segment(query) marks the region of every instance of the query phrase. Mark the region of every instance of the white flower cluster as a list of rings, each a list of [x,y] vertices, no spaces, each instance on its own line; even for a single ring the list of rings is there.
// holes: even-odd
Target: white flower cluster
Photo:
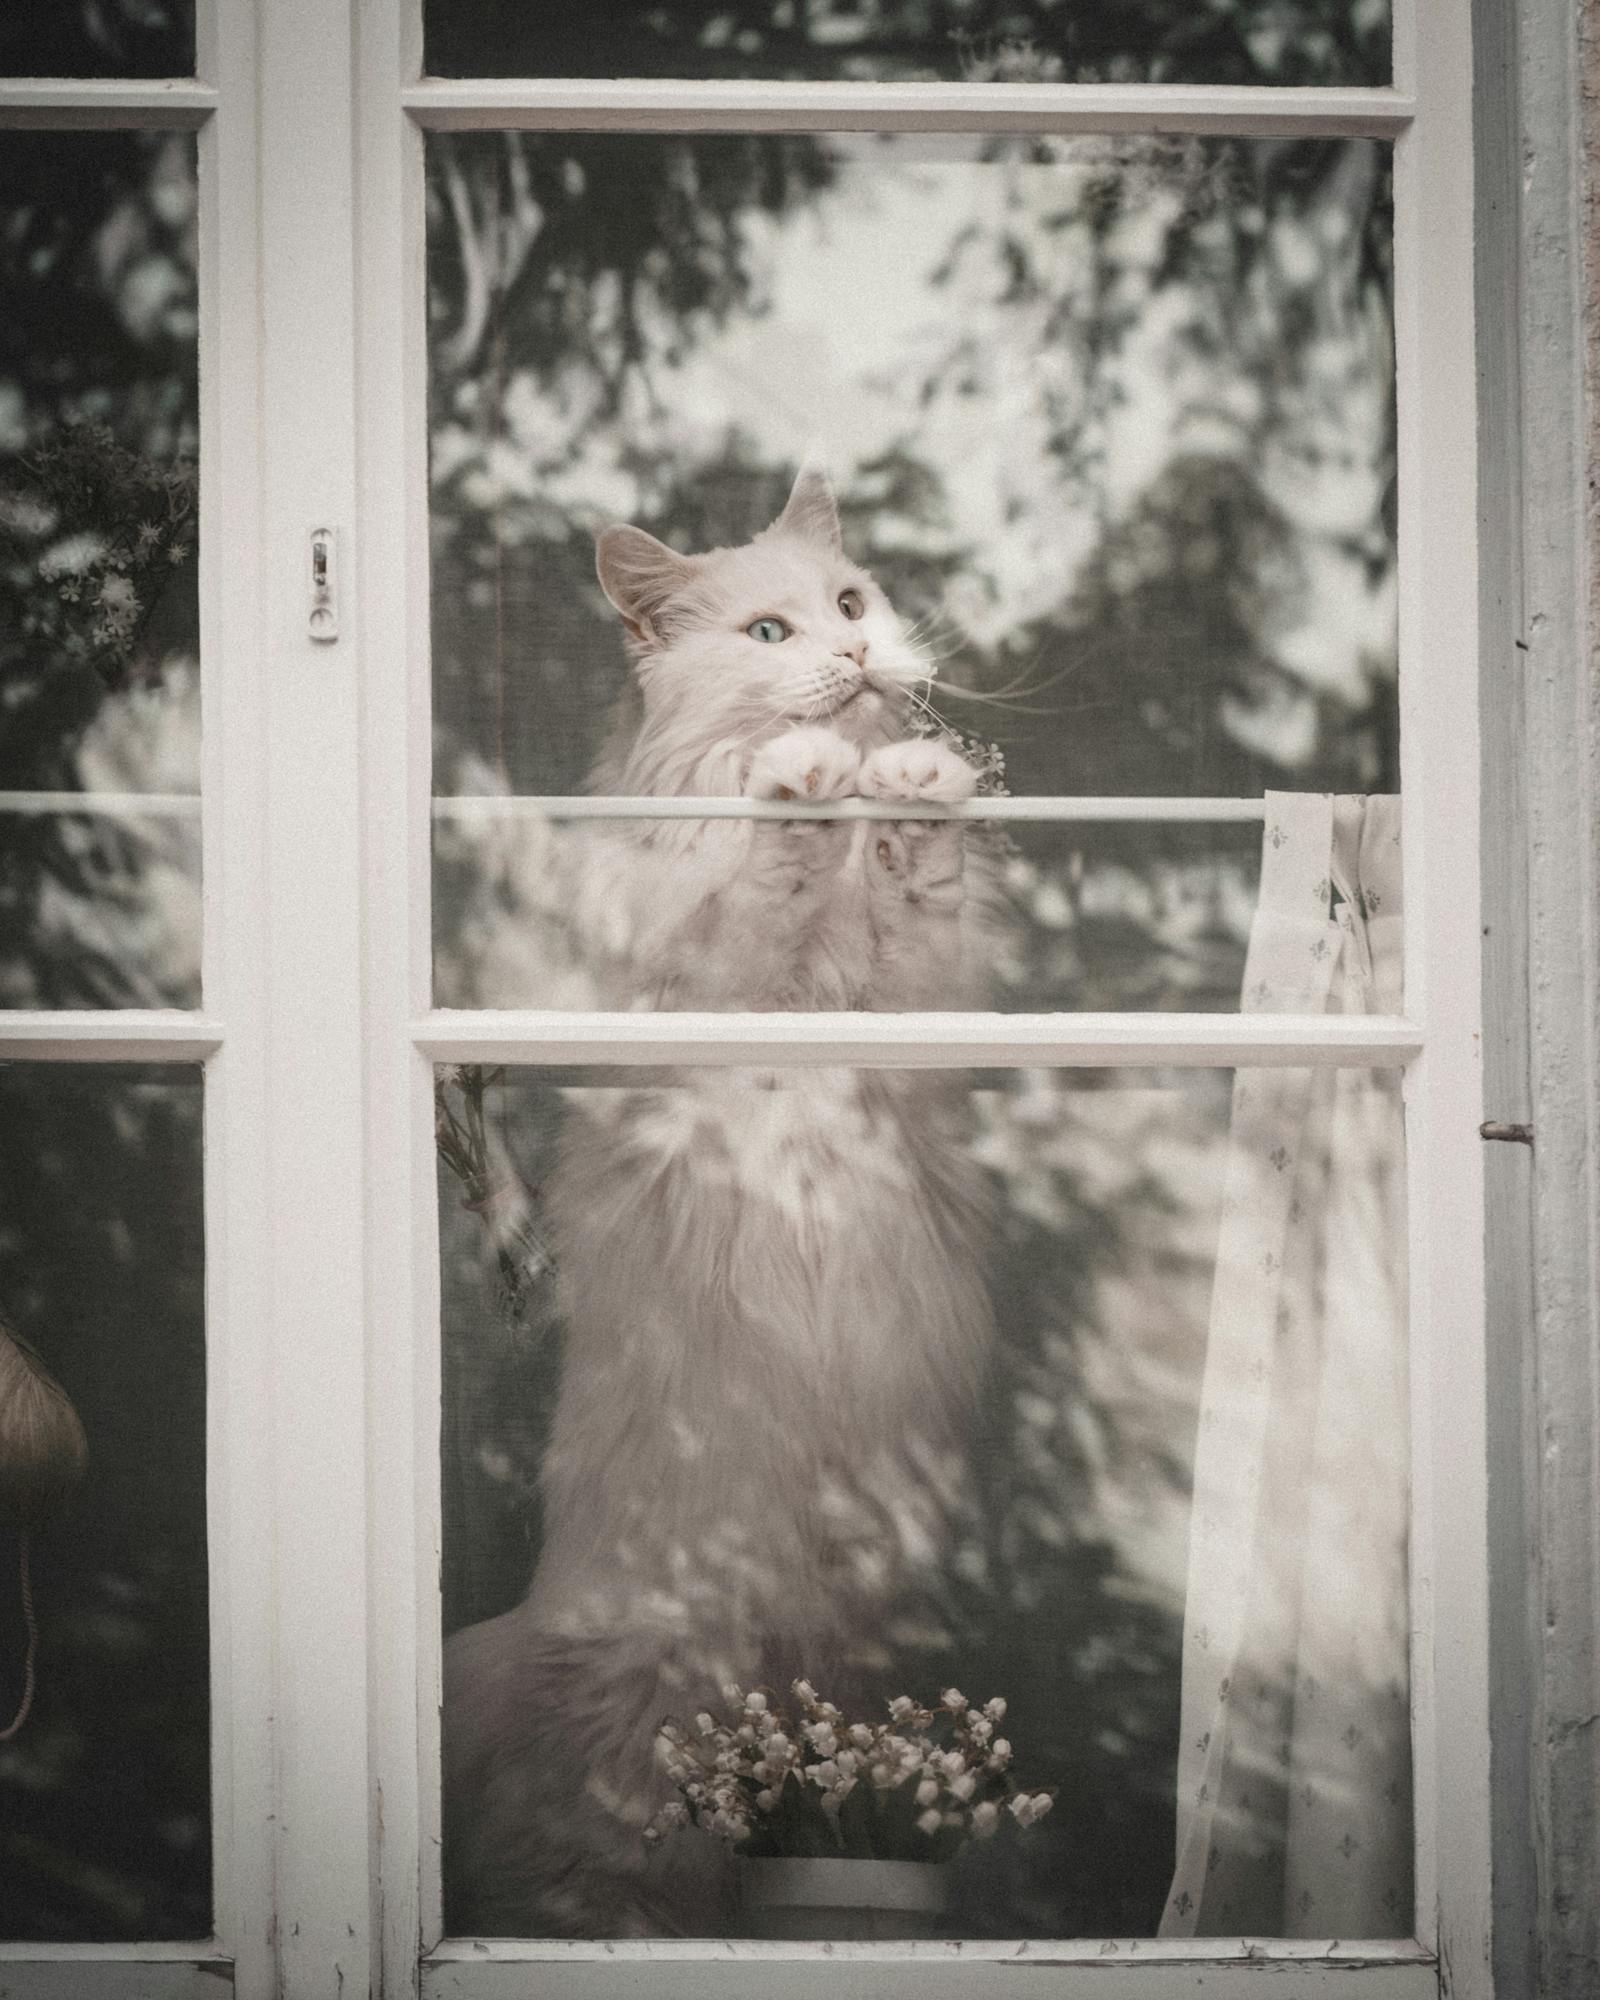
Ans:
[[[1007,1811],[1020,1827],[1031,1825],[1051,1809],[1051,1794],[1021,1792],[1010,1775],[1011,1744],[995,1733],[1007,1710],[1002,1697],[974,1706],[954,1687],[943,1692],[938,1709],[923,1708],[904,1694],[889,1701],[886,1723],[850,1722],[803,1679],[792,1684],[797,1713],[789,1715],[766,1692],[724,1688],[727,1720],[702,1711],[690,1727],[668,1720],[657,1733],[660,1759],[681,1798],[658,1813],[645,1834],[651,1842],[691,1822],[749,1850],[768,1854],[846,1852],[890,1858],[944,1858],[968,1837],[990,1837]],[[847,1800],[859,1792],[847,1834],[841,1826]]]

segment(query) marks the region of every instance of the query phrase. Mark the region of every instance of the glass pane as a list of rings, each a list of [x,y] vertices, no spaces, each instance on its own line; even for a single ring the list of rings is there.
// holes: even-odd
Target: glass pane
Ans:
[[[193,76],[195,69],[195,0],[49,0],[46,5],[8,7],[0,24],[0,75],[85,78],[144,78]]]
[[[0,132],[0,683],[7,717],[0,733],[0,1006],[197,1006],[200,995],[199,715],[196,490],[195,142],[190,134]]]
[[[934,843],[934,877],[965,858],[960,913],[977,975],[924,1005],[1236,1007],[1259,864],[1261,822],[1215,817],[1272,789],[1391,792],[1397,782],[1389,155],[1377,142],[538,136],[487,133],[430,138],[436,995],[447,1005],[769,1006],[772,928],[796,929],[781,895],[746,894],[765,857],[787,868],[782,830],[736,822],[562,818],[573,794],[782,793],[777,736],[816,723],[867,751],[891,738],[946,735],[934,785],[1051,797],[1139,795],[1197,801],[1187,824],[1009,822]],[[835,843],[816,829],[805,878],[842,926],[878,848],[863,832],[835,869]],[[823,490],[802,482],[791,532],[758,544],[807,458],[830,468],[844,550],[832,548]],[[792,988],[787,1005],[905,1004],[849,979]],[[621,520],[661,540],[614,538],[609,600],[596,578],[596,532]],[[822,778],[825,795],[871,789],[864,769]],[[928,796],[887,772],[885,797]],[[680,553],[744,549],[686,569]]]
[[[0,1432],[0,1729],[14,1722],[29,1648],[19,1595],[19,1504],[41,1496],[22,1416],[20,1338],[70,1399],[87,1441],[87,1465],[78,1486],[28,1527],[27,1553],[37,1625],[34,1695],[26,1720],[0,1747],[0,1934],[9,1939],[61,1941],[206,1937],[212,1930],[200,1070],[188,1068],[94,1068],[0,1065],[0,1365],[6,1372]]]
[[[664,6],[657,0],[626,0],[587,11],[527,6],[523,0],[424,0],[426,69],[439,76],[790,78],[876,82],[918,80],[1045,82],[1139,81],[1291,86],[1386,83],[1391,75],[1390,0],[1157,0],[709,0]]]
[[[446,1924],[459,1934],[836,1936],[1409,1935],[1411,1922],[1402,1129],[1397,1077],[1354,1072],[538,1072],[439,1072]],[[788,1887],[800,1903],[779,1909],[763,1856],[950,1862],[896,1910],[847,1909],[893,1887],[870,1873]],[[789,1712],[794,1752],[807,1722],[799,1678],[844,1712],[791,1788],[768,1721],[721,1691],[730,1682]],[[924,1769],[916,1727],[885,1735],[898,1696],[938,1711],[949,1689],[1005,1710],[932,1732],[968,1764]],[[663,1717],[686,1732],[676,1771],[654,1759]],[[654,1816],[686,1801],[700,1824],[686,1831]]]

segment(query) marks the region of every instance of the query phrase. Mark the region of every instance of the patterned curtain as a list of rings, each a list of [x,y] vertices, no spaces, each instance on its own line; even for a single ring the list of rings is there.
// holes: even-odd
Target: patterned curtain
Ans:
[[[1183,1662],[1177,1861],[1160,1935],[1378,1939],[1411,1935],[1413,1903],[1407,1598],[1408,1422],[1403,1116],[1398,1072],[1322,1068],[1242,1070],[1237,1073],[1196,1453]],[[1399,800],[1268,794],[1259,905],[1250,940],[1243,1003],[1248,1012],[1401,1012]]]

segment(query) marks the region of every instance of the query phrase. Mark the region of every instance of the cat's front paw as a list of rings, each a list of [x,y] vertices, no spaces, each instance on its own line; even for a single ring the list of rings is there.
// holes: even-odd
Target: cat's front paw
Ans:
[[[881,747],[869,754],[860,767],[859,790],[863,797],[895,802],[956,803],[972,797],[979,779],[975,769],[946,744],[930,739],[911,739]]]
[[[748,795],[758,799],[818,803],[855,795],[861,759],[858,748],[830,729],[816,725],[792,729],[763,746],[753,759],[747,783]]]

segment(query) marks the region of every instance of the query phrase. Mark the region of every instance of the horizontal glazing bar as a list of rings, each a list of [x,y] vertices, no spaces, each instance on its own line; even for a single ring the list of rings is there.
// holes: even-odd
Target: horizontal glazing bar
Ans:
[[[0,791],[0,815],[87,814],[108,817],[198,817],[201,807],[199,794],[157,793],[96,793],[73,791]]]
[[[191,128],[201,125],[217,107],[218,97],[214,87],[188,79],[140,81],[42,78],[0,80],[0,128],[76,129]]]
[[[235,1962],[224,1956],[192,1955],[187,1958],[146,1955],[139,1947],[104,1944],[69,1957],[38,1944],[7,1950],[1,1962],[6,2000],[224,2000],[234,1989]]]
[[[162,1062],[172,1063],[202,1061],[222,1044],[220,1024],[196,1014],[165,1010],[0,1010],[0,1061]]]
[[[1217,798],[1067,797],[1013,797],[977,798],[954,804],[916,804],[848,798],[819,804],[734,797],[625,797],[476,795],[434,798],[432,808],[435,819],[473,822],[508,818],[562,821],[642,819],[941,819],[970,821],[1115,822],[1131,821],[1212,822],[1259,822],[1265,813],[1262,800]]]
[[[152,1966],[168,1964],[200,1966],[214,1977],[231,1974],[233,1961],[230,1954],[218,1944],[130,1940],[81,1943],[55,1943],[39,1941],[0,1941],[0,1964],[14,1965],[20,1962],[89,1965],[111,1961]]]
[[[446,1939],[429,1952],[424,1965],[538,1962],[544,1965],[600,1960],[612,1964],[649,1962],[685,1965],[771,1963],[774,1959],[856,1959],[870,1963],[938,1963],[957,1958],[962,1964],[1051,1965],[1119,1960],[1127,1964],[1211,1967],[1234,1965],[1435,1966],[1436,1956],[1414,1940],[1262,1939],[1219,1936],[1175,1939],[964,1940],[958,1943],[910,1941],[777,1945],[745,1939],[626,1939],[620,1940]]]
[[[415,1023],[412,1036],[420,1051],[435,1061],[496,1064],[761,1065],[924,1067],[1193,1067],[1402,1066],[1422,1048],[1421,1030],[1400,1017],[1299,1015],[932,1014],[564,1013],[544,1010],[440,1011]]]
[[[1070,133],[1186,133],[1395,137],[1414,117],[1414,100],[1389,89],[1268,89],[1142,84],[796,83],[784,82],[431,79],[402,91],[403,108],[428,129],[522,128],[639,131],[870,131]]]
[[[1396,1947],[1372,1946],[1374,1957],[1316,1957],[1282,1956],[1278,1945],[1256,1940],[1221,1963],[1192,1948],[1184,1959],[1165,1959],[1156,1946],[1123,1947],[1093,1940],[1032,1948],[1042,1955],[1026,1958],[1014,1947],[1000,1947],[1008,1956],[989,1958],[981,1945],[822,1945],[750,1946],[725,1956],[701,1943],[694,1958],[670,1956],[646,1965],[606,1954],[603,1974],[594,1957],[556,1957],[549,1947],[472,1939],[455,1958],[431,1954],[422,1965],[421,2000],[518,2000],[529,1991],[530,1961],[538,1957],[537,1990],[544,2000],[585,2000],[598,1992],[649,1991],[664,2000],[744,2000],[757,1988],[771,2000],[827,2000],[841,1991],[873,1993],[874,2000],[926,2000],[929,1994],[958,1994],[969,2000],[1165,2000],[1260,2000],[1264,1982],[1277,2000],[1312,2000],[1318,1995],[1349,1996],[1349,2000],[1433,2000],[1439,1990],[1436,1964],[1391,1954]]]

